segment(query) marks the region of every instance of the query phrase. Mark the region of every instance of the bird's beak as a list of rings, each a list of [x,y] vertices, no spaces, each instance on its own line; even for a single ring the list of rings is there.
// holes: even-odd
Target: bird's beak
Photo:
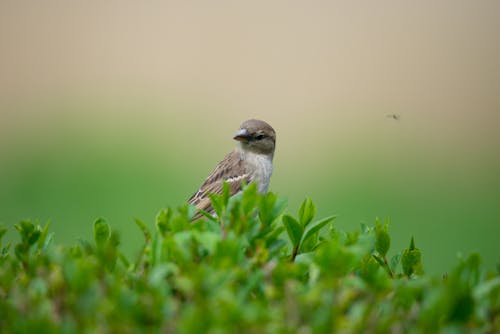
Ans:
[[[233,137],[234,140],[240,141],[244,141],[248,140],[249,136],[248,130],[246,129],[239,129],[235,134]]]

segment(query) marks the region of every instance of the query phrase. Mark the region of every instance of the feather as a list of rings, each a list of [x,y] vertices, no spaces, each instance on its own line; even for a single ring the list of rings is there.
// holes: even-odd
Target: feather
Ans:
[[[234,150],[225,157],[209,175],[200,188],[187,202],[195,206],[199,210],[203,210],[213,214],[213,209],[208,194],[221,194],[224,182],[229,183],[230,195],[232,196],[241,190],[242,182],[250,183],[251,181],[250,174],[247,172],[240,154],[237,150]],[[201,218],[202,214],[198,211],[192,220],[195,220]]]

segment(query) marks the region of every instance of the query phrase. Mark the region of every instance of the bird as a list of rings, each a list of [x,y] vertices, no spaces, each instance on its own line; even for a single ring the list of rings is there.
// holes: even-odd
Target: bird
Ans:
[[[189,198],[188,203],[195,206],[197,210],[192,220],[192,222],[204,216],[201,212],[205,211],[213,215],[214,211],[211,204],[209,194],[221,194],[224,182],[228,183],[231,197],[242,190],[242,184],[256,183],[258,191],[263,194],[267,193],[273,169],[273,159],[275,150],[276,138],[276,132],[267,122],[257,119],[250,119],[243,122],[232,138],[238,142],[235,149],[229,153],[220,161],[212,172],[208,176],[197,191]]]

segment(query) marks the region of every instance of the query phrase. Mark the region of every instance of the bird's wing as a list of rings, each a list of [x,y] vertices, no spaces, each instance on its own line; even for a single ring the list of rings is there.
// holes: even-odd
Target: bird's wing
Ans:
[[[242,181],[250,183],[250,177],[245,168],[238,152],[237,151],[233,151],[226,156],[209,175],[200,188],[188,201],[188,203],[194,205],[199,210],[203,210],[212,213],[213,209],[208,194],[221,194],[224,182],[229,183],[230,195],[232,196],[241,190]],[[197,212],[193,220],[200,218],[202,216],[200,212]]]

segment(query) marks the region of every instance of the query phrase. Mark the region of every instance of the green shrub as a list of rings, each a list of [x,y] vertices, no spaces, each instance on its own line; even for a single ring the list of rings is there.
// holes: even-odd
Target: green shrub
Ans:
[[[443,277],[432,277],[424,274],[421,253],[412,237],[408,247],[388,260],[387,256],[391,243],[387,224],[376,223],[374,227],[361,226],[360,230],[345,232],[334,227],[334,216],[315,220],[316,207],[309,198],[302,203],[297,216],[284,214],[285,202],[274,194],[260,195],[252,185],[231,199],[227,192],[211,198],[218,217],[190,223],[195,211],[186,205],[177,210],[165,209],[158,214],[154,232],[141,220],[135,220],[145,239],[144,247],[136,259],[127,258],[122,254],[118,235],[103,218],[94,222],[94,242],[81,241],[72,247],[55,245],[47,224],[44,228],[26,220],[15,226],[22,239],[12,248],[1,243],[5,228],[0,229],[0,327],[2,333],[100,332],[121,333],[159,332],[163,333],[186,332],[219,333],[227,332],[278,333],[296,332],[311,333],[372,333],[497,332],[500,327],[500,272],[482,273],[479,258],[477,253],[458,260],[458,264]]]

